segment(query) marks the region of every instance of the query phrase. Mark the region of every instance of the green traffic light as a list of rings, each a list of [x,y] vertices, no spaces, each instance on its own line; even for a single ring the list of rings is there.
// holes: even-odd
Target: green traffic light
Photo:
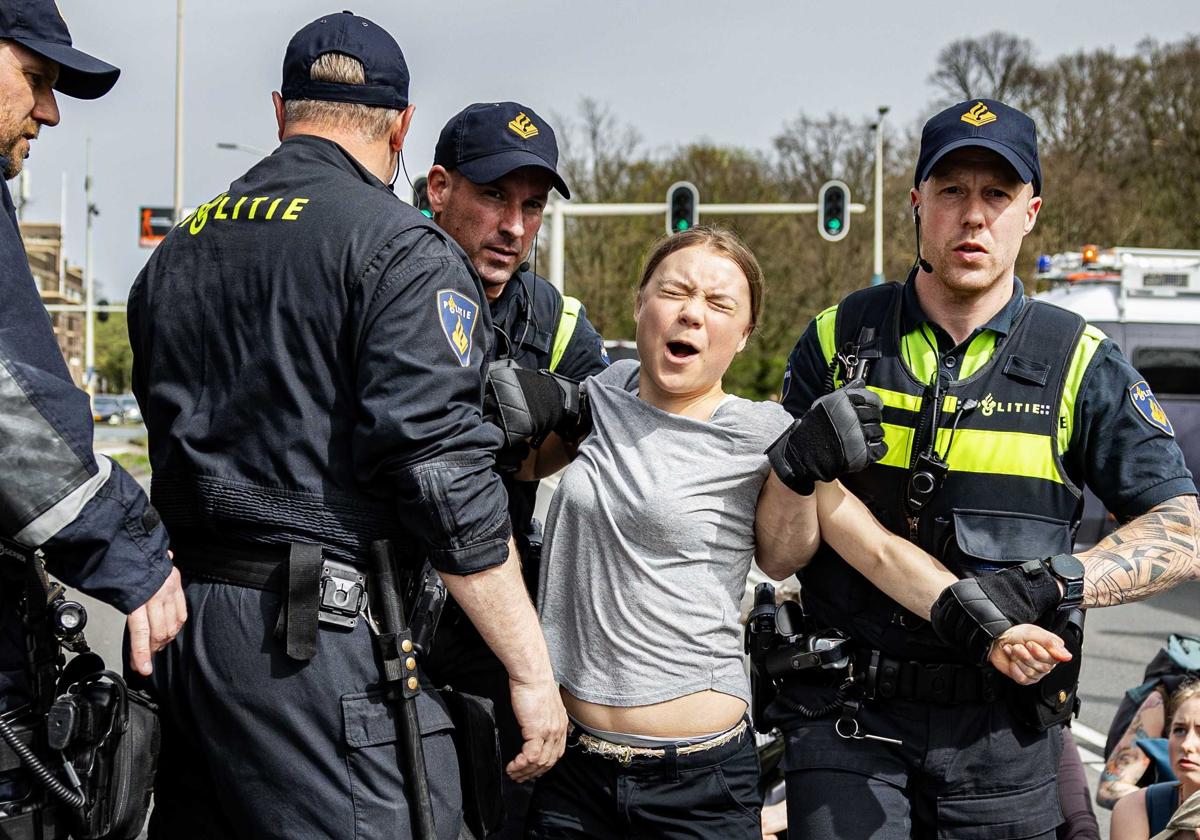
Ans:
[[[835,232],[841,229],[842,224],[839,219],[834,218],[826,221],[826,226],[830,231]]]
[[[690,226],[688,220],[684,219],[679,219],[676,224],[676,231],[683,231],[687,230]]]

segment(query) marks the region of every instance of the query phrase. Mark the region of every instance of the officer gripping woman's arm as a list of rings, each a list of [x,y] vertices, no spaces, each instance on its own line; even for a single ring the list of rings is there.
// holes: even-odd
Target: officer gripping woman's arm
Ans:
[[[919,547],[883,528],[862,502],[835,480],[836,476],[859,471],[885,454],[878,398],[857,381],[820,398],[770,450],[773,468],[760,495],[756,518],[757,564],[770,576],[780,581],[794,574],[811,560],[820,540],[824,540],[858,572],[915,615],[927,618],[937,597],[959,579]],[[990,664],[1021,685],[1036,683],[1058,663],[1071,658],[1059,637],[1031,623],[1002,627],[986,651]],[[804,511],[815,500],[817,516],[815,520]]]

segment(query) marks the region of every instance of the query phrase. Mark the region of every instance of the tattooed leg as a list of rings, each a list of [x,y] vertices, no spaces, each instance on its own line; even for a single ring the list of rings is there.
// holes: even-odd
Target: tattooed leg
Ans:
[[[1182,582],[1200,579],[1200,515],[1196,497],[1188,495],[1170,499],[1117,529],[1093,548],[1077,555],[1085,567],[1083,608],[1102,607],[1141,600],[1170,589]]]

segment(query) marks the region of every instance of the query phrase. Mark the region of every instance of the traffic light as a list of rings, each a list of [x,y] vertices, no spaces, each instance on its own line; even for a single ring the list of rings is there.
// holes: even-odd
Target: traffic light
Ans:
[[[667,192],[667,203],[666,226],[668,234],[684,231],[696,226],[698,222],[699,193],[697,187],[688,181],[680,181],[672,185]]]
[[[110,313],[104,309],[99,309],[95,314],[96,320],[101,323],[106,323],[109,319]],[[102,298],[97,301],[97,306],[102,307],[106,307],[110,305],[109,300]]]
[[[429,218],[433,217],[428,195],[428,183],[425,175],[417,178],[413,185],[413,190],[412,205],[418,209],[422,214]]]
[[[821,186],[818,196],[818,232],[827,241],[839,241],[846,236],[850,222],[850,193],[846,183],[832,179]]]

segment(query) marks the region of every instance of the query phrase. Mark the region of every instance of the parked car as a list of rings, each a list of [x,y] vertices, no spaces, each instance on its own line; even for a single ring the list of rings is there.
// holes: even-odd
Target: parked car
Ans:
[[[118,398],[110,395],[96,395],[93,399],[92,404],[94,421],[107,423],[113,425],[118,425],[122,423],[124,418],[124,411]]]
[[[123,422],[128,423],[141,423],[143,419],[140,407],[135,396],[131,394],[125,394],[117,398],[123,411]]]

